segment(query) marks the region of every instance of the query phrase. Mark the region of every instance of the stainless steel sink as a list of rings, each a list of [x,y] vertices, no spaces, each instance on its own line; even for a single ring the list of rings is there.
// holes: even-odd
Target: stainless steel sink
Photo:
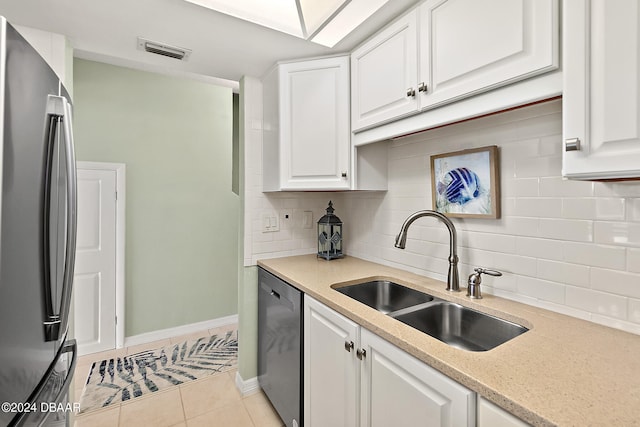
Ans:
[[[487,351],[529,330],[522,326],[451,302],[441,301],[416,310],[402,313],[392,317],[454,347],[471,351]]]
[[[377,280],[359,284],[346,286],[337,288],[335,290],[344,294],[381,312],[385,314],[434,300],[432,296],[398,284],[387,280]]]
[[[398,284],[387,280],[378,280],[357,284],[334,288],[335,290],[371,307],[437,339],[454,347],[470,351],[486,351],[496,347],[528,331],[526,327],[433,296]]]

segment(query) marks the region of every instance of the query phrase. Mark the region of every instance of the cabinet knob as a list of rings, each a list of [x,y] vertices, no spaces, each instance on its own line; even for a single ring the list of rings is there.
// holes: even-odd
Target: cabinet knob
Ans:
[[[359,360],[363,360],[365,358],[366,354],[366,350],[364,349],[359,349],[357,350],[356,351],[356,355]]]
[[[566,152],[575,151],[580,151],[581,149],[581,142],[579,138],[573,138],[569,139],[565,139],[565,150]]]
[[[341,174],[342,178],[347,178],[347,172],[342,172]]]
[[[428,87],[424,82],[420,82],[418,86],[418,91],[421,92],[425,92],[425,94],[428,90]]]
[[[345,341],[344,345],[345,349],[348,352],[352,352],[350,351],[354,348],[354,344],[353,341]]]
[[[407,97],[415,97],[416,94],[415,89],[411,88],[408,88],[406,93],[407,95]]]

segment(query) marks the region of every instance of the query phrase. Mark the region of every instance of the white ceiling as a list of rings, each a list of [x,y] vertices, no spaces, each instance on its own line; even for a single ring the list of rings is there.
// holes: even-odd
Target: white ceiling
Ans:
[[[386,23],[418,1],[416,0],[392,0],[333,48],[325,47],[180,0],[0,0],[0,13],[12,23],[65,35],[73,46],[75,56],[109,63],[170,73],[201,75],[236,81],[245,75],[261,77],[276,61],[348,52]],[[192,54],[186,62],[137,50],[137,36],[164,43],[192,49]]]

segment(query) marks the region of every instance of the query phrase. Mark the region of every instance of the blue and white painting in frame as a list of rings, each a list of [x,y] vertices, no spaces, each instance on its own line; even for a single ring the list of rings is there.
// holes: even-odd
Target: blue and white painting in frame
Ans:
[[[431,170],[433,209],[450,217],[500,218],[499,196],[498,153],[497,145],[484,147],[431,156]]]

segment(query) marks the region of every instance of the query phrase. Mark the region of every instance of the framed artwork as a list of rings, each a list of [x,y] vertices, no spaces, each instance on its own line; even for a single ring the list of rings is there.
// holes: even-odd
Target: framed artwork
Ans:
[[[431,156],[431,176],[433,209],[444,214],[449,217],[468,218],[488,218],[495,219],[500,217],[500,202],[498,152],[498,146],[489,146],[441,154]]]

